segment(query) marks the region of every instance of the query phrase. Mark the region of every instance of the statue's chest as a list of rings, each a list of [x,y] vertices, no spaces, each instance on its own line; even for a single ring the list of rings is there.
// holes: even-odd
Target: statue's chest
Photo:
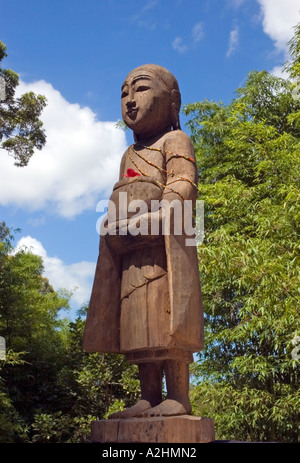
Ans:
[[[166,177],[166,173],[165,156],[163,152],[159,150],[131,147],[129,147],[126,154],[125,169],[124,175],[125,173],[126,175],[127,169],[132,169],[136,172],[143,176],[149,176],[155,178],[160,182],[165,183]]]

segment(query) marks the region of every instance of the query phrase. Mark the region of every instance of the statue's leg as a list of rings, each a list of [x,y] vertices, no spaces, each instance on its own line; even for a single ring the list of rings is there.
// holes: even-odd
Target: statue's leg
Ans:
[[[150,363],[143,363],[139,364],[139,374],[141,389],[141,400],[147,400],[151,405],[152,408],[162,402],[162,388],[163,366],[163,362],[152,362]]]
[[[132,418],[161,403],[162,399],[162,379],[163,373],[162,362],[154,362],[152,363],[141,363],[138,365],[141,390],[141,399],[133,406],[123,411],[112,414],[107,418],[112,419],[123,419]]]
[[[164,369],[166,377],[167,393],[167,398],[157,406],[146,410],[139,414],[140,417],[163,416],[168,416],[185,415],[191,413],[191,407],[189,399],[189,365],[188,363],[172,360],[164,360]]]
[[[177,361],[171,360],[166,360],[164,366],[166,376],[167,392],[167,400],[171,400],[180,404],[184,409],[185,414],[191,414],[191,405],[189,399],[189,364],[184,362]],[[167,409],[164,410],[167,412]]]

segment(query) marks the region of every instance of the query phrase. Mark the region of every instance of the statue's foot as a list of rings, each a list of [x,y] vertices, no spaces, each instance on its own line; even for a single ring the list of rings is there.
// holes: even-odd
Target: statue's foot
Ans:
[[[162,402],[158,405],[152,408],[145,410],[135,416],[145,418],[149,417],[160,416],[174,416],[190,414],[191,410],[190,403],[186,406],[179,402],[175,400],[170,399],[166,399],[166,400]]]
[[[142,413],[146,410],[151,408],[151,403],[146,400],[140,400],[133,406],[123,411],[117,412],[112,414],[108,416],[108,419],[126,419],[136,417],[138,413],[139,414]]]

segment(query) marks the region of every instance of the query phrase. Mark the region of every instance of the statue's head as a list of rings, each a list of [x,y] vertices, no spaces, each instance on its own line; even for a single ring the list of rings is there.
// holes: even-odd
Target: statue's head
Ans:
[[[127,126],[133,130],[136,140],[153,136],[166,131],[180,129],[179,113],[181,104],[181,96],[176,78],[166,69],[162,66],[151,64],[147,64],[136,68],[128,74],[122,86],[122,94],[121,98],[122,106],[122,117]]]

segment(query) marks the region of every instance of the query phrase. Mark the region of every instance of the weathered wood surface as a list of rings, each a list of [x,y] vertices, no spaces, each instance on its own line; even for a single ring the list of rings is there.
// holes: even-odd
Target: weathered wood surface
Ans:
[[[91,442],[111,443],[119,443],[206,443],[215,441],[214,423],[212,419],[204,417],[199,417],[184,415],[183,416],[165,417],[153,417],[145,419],[134,418],[123,420],[100,420],[92,422]]]

